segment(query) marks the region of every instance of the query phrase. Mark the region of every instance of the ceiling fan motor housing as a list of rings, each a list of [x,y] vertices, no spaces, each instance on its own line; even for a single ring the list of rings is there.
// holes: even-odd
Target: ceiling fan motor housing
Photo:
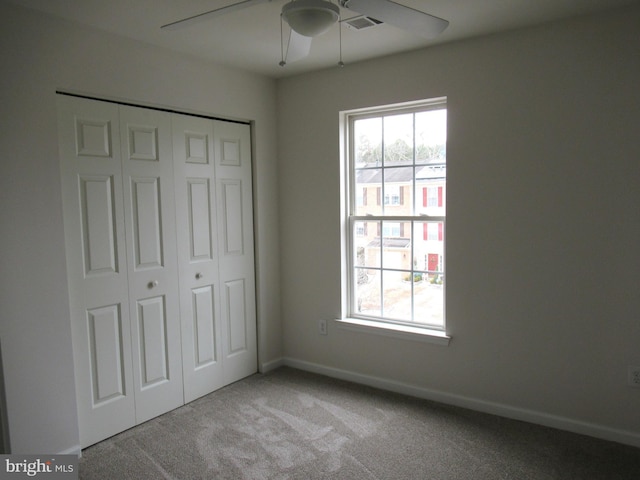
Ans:
[[[308,37],[314,37],[320,35],[328,30],[332,25],[338,21],[340,13],[338,6],[326,0],[296,0],[284,5],[282,9],[282,17],[289,25],[292,29],[301,35]]]

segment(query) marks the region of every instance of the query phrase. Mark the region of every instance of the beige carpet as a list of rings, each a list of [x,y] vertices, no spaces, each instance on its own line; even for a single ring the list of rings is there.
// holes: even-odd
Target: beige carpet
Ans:
[[[267,375],[255,375],[87,449],[80,462],[80,479],[185,479],[247,479],[256,480],[279,479],[421,479],[608,480],[636,480],[640,478],[640,449],[381,391],[283,367]]]

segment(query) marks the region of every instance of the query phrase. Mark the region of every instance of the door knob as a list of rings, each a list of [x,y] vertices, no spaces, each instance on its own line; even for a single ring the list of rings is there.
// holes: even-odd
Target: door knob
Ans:
[[[155,280],[148,283],[148,288],[151,289],[155,287],[156,286],[158,286],[159,282],[156,280]]]
[[[198,272],[198,273],[195,274],[195,278],[198,279],[199,279],[203,278],[203,274]]]

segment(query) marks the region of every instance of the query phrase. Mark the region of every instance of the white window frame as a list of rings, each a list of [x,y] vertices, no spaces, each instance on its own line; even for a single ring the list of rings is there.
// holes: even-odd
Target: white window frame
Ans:
[[[341,170],[342,182],[341,196],[342,212],[341,220],[342,252],[342,314],[337,320],[338,326],[343,329],[443,345],[449,345],[450,339],[446,332],[446,316],[442,328],[415,323],[403,322],[378,317],[369,318],[356,312],[356,301],[353,294],[357,280],[354,260],[356,258],[355,247],[356,232],[355,227],[357,221],[393,221],[410,223],[412,233],[415,222],[440,222],[446,226],[446,216],[411,215],[395,216],[357,216],[352,214],[358,205],[353,176],[354,167],[352,149],[354,144],[353,133],[353,121],[358,119],[389,114],[417,112],[434,109],[448,108],[446,96],[430,100],[341,112],[340,117],[342,166]],[[415,192],[415,177],[413,191]]]

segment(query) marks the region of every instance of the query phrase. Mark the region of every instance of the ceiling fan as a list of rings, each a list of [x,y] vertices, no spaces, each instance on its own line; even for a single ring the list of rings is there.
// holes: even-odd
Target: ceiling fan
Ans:
[[[282,46],[282,57],[281,66],[306,57],[310,51],[312,38],[324,33],[334,24],[340,20],[340,7],[347,9],[374,23],[386,23],[426,38],[432,38],[443,32],[450,25],[448,21],[388,0],[337,0],[337,4],[327,0],[292,0],[284,5],[281,12],[281,20],[287,23],[291,29],[286,50]],[[243,0],[236,3],[163,25],[161,29],[172,30],[187,27],[199,22],[273,0]],[[343,66],[342,59],[339,64]]]

